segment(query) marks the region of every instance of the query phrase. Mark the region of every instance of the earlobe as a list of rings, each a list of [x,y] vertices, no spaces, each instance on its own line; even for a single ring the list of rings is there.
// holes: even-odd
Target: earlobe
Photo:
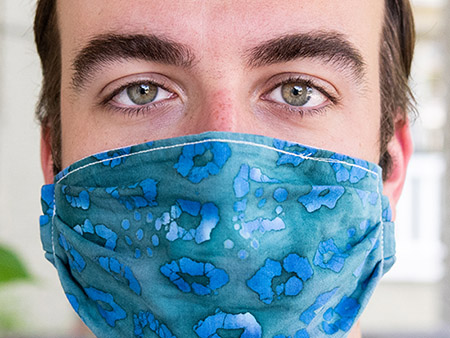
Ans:
[[[388,150],[392,158],[393,162],[391,173],[384,183],[383,192],[385,195],[389,197],[390,203],[395,215],[395,206],[396,206],[401,194],[406,176],[407,167],[413,151],[412,139],[411,138],[409,122],[402,121],[398,123],[397,121],[395,134],[388,146]]]
[[[49,184],[53,183],[53,165],[52,146],[50,128],[42,126],[41,131],[41,140],[40,144],[41,160],[41,166],[43,171],[44,179],[45,184]]]

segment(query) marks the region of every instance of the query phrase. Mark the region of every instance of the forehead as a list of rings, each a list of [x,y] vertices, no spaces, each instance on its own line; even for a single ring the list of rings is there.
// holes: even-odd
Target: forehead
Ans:
[[[209,57],[225,55],[230,57],[239,50],[243,50],[254,44],[285,34],[315,31],[331,31],[340,33],[358,48],[368,64],[378,61],[379,36],[382,24],[384,0],[369,1],[351,0],[330,1],[312,0],[281,1],[273,0],[187,0],[180,2],[169,2],[165,0],[139,1],[113,0],[88,0],[66,1],[58,1],[58,13],[63,55],[73,54],[94,36],[107,33],[138,33],[162,35],[170,39],[187,45],[200,54],[212,53]]]

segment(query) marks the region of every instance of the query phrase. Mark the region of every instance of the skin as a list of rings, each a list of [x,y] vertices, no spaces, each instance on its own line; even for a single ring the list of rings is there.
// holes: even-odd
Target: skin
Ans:
[[[62,124],[62,162],[63,168],[86,156],[109,149],[159,139],[214,130],[259,134],[276,137],[342,153],[378,163],[379,155],[380,97],[379,84],[379,41],[383,20],[383,1],[367,1],[351,0],[331,1],[221,0],[170,2],[159,0],[145,1],[99,0],[80,0],[58,2],[58,15],[62,46],[61,118]],[[195,56],[196,60],[191,68],[133,59],[122,60],[102,65],[81,88],[74,88],[72,81],[74,57],[95,36],[108,33],[158,35],[187,46]],[[304,58],[258,67],[249,67],[242,55],[251,48],[270,39],[288,34],[316,32],[338,32],[359,51],[366,65],[364,77],[359,81],[344,67],[316,58]],[[287,74],[298,75],[319,85],[338,98],[338,104],[327,99],[320,101],[320,107],[304,108],[302,113],[290,111],[286,102],[277,102],[272,93],[278,82],[287,79]],[[128,107],[117,97],[107,105],[101,103],[116,89],[132,80],[157,81],[162,79],[172,94],[144,112],[130,114],[122,110]],[[396,134],[388,147],[394,158],[394,170],[384,185],[384,192],[390,199],[394,210],[401,191],[411,148],[408,125],[398,122]],[[44,131],[42,141],[42,163],[46,182],[51,183],[53,178],[49,139],[52,131]],[[360,337],[359,325],[356,325],[348,337]]]

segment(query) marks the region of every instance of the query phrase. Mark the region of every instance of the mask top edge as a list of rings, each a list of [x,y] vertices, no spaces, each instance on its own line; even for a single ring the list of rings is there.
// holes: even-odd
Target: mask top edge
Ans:
[[[206,142],[220,142],[235,143],[259,147],[302,158],[311,160],[348,165],[352,167],[357,167],[375,175],[381,177],[382,168],[376,163],[342,154],[332,151],[290,141],[259,135],[242,133],[210,131],[199,134],[195,134],[157,140],[113,149],[100,152],[86,157],[73,163],[58,173],[54,179],[54,184],[59,183],[71,174],[91,166],[108,161],[136,155],[148,152],[152,152]],[[308,155],[308,151],[303,154],[296,153],[285,150],[286,146],[299,146],[311,151]],[[357,164],[362,163],[368,166],[367,167]]]

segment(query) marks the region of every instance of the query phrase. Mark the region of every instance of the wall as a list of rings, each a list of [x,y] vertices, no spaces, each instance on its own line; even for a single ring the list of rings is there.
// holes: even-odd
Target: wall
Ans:
[[[34,0],[0,0],[0,9],[0,121],[0,242],[14,248],[23,259],[34,277],[34,282],[0,289],[0,319],[5,318],[23,334],[43,335],[67,332],[73,321],[74,316],[65,299],[58,282],[55,269],[44,260],[39,238],[39,227],[38,218],[40,214],[39,195],[43,180],[40,169],[39,150],[39,127],[33,118],[35,104],[40,89],[40,65],[33,45],[32,24]]]

